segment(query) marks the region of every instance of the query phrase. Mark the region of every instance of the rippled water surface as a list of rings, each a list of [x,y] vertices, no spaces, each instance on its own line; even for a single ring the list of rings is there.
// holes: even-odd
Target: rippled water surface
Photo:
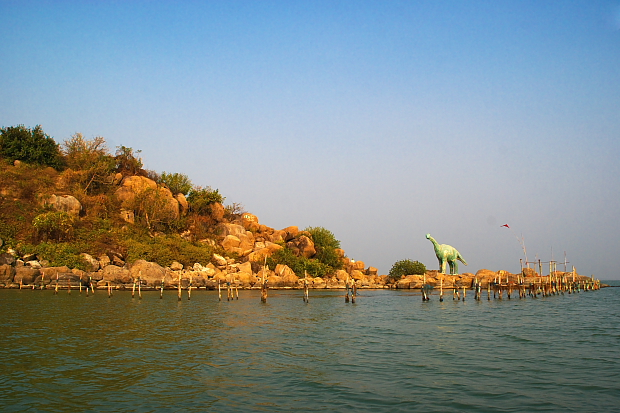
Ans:
[[[422,302],[419,293],[398,291],[361,291],[356,304],[345,304],[343,291],[311,290],[309,304],[302,302],[302,291],[270,291],[268,303],[260,303],[259,291],[240,291],[240,300],[218,302],[217,292],[198,291],[178,302],[175,292],[166,292],[162,301],[158,292],[145,292],[141,300],[127,292],[116,292],[111,299],[102,290],[88,297],[75,291],[54,295],[52,291],[0,290],[0,343],[3,353],[0,362],[0,411],[121,411],[125,412],[228,411],[442,411],[560,411],[565,412],[620,411],[620,288],[607,288],[600,291],[533,299],[474,300],[468,293],[467,301]]]

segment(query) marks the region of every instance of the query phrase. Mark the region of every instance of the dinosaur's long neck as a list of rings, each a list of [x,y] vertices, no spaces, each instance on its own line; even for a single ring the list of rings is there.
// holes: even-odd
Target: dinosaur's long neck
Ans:
[[[439,251],[439,245],[433,237],[430,237],[429,239],[432,243],[436,252]]]

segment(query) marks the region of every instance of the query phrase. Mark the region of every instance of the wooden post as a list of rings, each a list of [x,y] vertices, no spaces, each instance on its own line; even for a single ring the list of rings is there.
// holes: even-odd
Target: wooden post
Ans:
[[[95,289],[94,291],[94,286],[92,282],[92,278],[93,277],[89,276],[89,282],[91,289],[91,291],[94,295]]]
[[[136,278],[133,278],[132,295],[131,294],[132,299],[133,299],[135,295],[136,283]]]
[[[261,298],[261,302],[266,303],[268,294],[267,291],[267,281],[269,280],[265,280],[266,261],[267,257],[265,256],[264,264],[263,269],[262,279]]]
[[[182,277],[181,273],[179,273],[178,280],[178,301],[181,301],[182,297],[182,292],[181,277]]]
[[[43,272],[41,280],[41,290],[45,289],[44,288],[44,279],[45,275]]]
[[[345,303],[348,303],[349,301],[349,286],[350,288],[349,282],[349,278],[347,275],[347,279],[345,283],[346,291],[345,299]]]
[[[112,293],[110,281],[107,281],[108,291],[108,295],[110,299],[112,295]]]
[[[58,270],[56,273],[56,278],[55,295],[59,294],[58,293],[59,284],[59,279]]]
[[[357,288],[355,281],[354,281],[352,285],[352,292],[351,303],[355,303],[356,302],[356,298]]]
[[[490,279],[489,281],[488,279],[487,286],[487,297],[488,301],[490,301],[491,285]]]
[[[440,280],[440,294],[439,301],[442,302],[444,301],[443,296],[443,276]]]
[[[162,277],[160,289],[160,299],[163,299],[163,293],[165,280],[165,276],[163,277]]]
[[[463,286],[463,302],[465,301],[466,295],[466,288],[467,287]]]
[[[138,291],[139,299],[142,299],[141,290],[141,271],[139,272],[138,283]]]
[[[193,280],[193,276],[191,275],[190,274],[190,279],[188,289],[188,300],[191,300],[191,293]]]
[[[82,290],[82,279],[80,276],[79,285],[79,293],[81,296]]]
[[[68,281],[68,294],[71,294],[71,280],[70,278],[66,281]]]
[[[218,278],[218,298],[220,302],[222,298],[221,295],[221,282]]]

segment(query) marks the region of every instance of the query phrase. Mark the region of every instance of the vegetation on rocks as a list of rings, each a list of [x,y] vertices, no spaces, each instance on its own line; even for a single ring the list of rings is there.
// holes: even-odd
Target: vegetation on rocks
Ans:
[[[194,185],[186,174],[144,170],[139,150],[120,145],[112,155],[103,136],[88,140],[80,133],[76,133],[59,145],[38,126],[32,129],[20,126],[0,128],[0,253],[13,250],[16,254],[35,256],[43,265],[85,270],[93,269],[92,259],[104,265],[126,266],[140,260],[157,263],[163,267],[182,265],[186,268],[211,268],[209,274],[214,275],[214,262],[223,272],[236,271],[236,266],[247,262],[257,269],[267,256],[268,267],[295,276],[330,277],[343,268],[346,260],[339,242],[332,232],[322,227],[310,227],[300,231],[295,227],[279,230],[260,225],[256,217],[246,212],[240,203],[223,206],[225,197],[216,189]]]
[[[424,264],[418,261],[413,261],[409,259],[406,259],[395,262],[390,270],[388,275],[391,279],[396,280],[400,278],[404,275],[421,275],[425,274],[427,270]]]

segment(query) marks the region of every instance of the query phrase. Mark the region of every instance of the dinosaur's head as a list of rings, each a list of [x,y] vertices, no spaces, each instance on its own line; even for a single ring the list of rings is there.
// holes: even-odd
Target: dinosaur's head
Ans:
[[[427,239],[430,239],[431,237],[430,233],[427,233],[426,236]]]

